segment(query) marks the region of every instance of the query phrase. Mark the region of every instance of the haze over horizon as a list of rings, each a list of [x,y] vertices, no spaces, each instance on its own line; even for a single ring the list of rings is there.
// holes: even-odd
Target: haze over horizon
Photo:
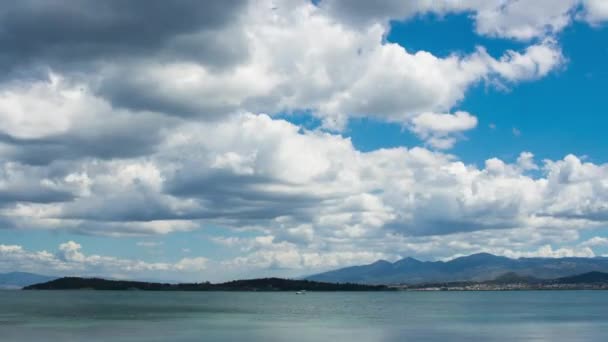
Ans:
[[[209,281],[272,276],[295,277],[349,266],[412,257],[422,260],[443,260],[483,252],[510,257],[591,257],[608,255],[608,120],[605,91],[608,75],[608,1],[600,0],[451,1],[275,0],[142,1],[138,0],[26,0],[0,3],[0,179],[0,273],[18,271],[55,275],[105,276],[110,278]]]

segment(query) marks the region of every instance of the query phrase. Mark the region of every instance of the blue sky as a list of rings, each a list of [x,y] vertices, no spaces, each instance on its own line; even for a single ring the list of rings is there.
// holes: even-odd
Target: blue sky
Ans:
[[[515,160],[521,151],[532,151],[540,158],[558,159],[569,153],[588,156],[593,161],[603,163],[607,161],[608,151],[607,137],[604,131],[607,108],[603,100],[604,85],[608,77],[608,31],[605,26],[592,27],[584,23],[576,22],[557,35],[564,55],[569,60],[564,66],[542,79],[515,85],[507,85],[505,89],[497,89],[481,84],[469,90],[465,99],[455,107],[477,114],[481,122],[475,130],[467,134],[468,140],[459,143],[452,152],[467,162],[480,163],[491,157],[498,156],[507,160]],[[474,23],[469,14],[458,14],[439,18],[435,15],[426,15],[409,20],[392,22],[387,40],[399,44],[412,51],[428,51],[438,56],[447,56],[453,53],[470,53],[479,45],[486,47],[492,54],[499,55],[506,50],[522,48],[527,44],[506,39],[479,36],[474,33]],[[389,146],[416,145],[418,139],[394,124],[371,123],[367,122],[352,122],[349,133],[357,147],[366,150]],[[513,136],[514,128],[522,132],[520,136]],[[489,128],[494,123],[495,129]]]
[[[297,276],[338,267],[409,256],[431,260],[485,251],[508,256],[598,256],[608,254],[608,141],[604,83],[608,82],[608,9],[602,0],[514,1],[502,7],[498,1],[379,2],[324,0],[313,4],[306,1],[244,1],[177,4],[143,10],[126,21],[119,15],[136,7],[118,3],[109,4],[105,18],[97,19],[94,1],[66,2],[59,4],[0,5],[0,40],[7,48],[0,55],[0,66],[6,73],[0,84],[0,187],[0,270],[172,280],[220,280],[268,275]],[[143,22],[157,22],[148,33],[133,34]]]

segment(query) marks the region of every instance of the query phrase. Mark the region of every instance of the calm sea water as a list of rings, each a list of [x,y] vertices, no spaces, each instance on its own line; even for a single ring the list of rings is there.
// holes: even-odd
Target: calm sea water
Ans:
[[[309,293],[303,296],[290,293],[202,293],[59,291],[54,292],[0,291],[0,341],[464,341],[608,341],[608,292],[435,292],[431,293],[409,292],[364,293]]]

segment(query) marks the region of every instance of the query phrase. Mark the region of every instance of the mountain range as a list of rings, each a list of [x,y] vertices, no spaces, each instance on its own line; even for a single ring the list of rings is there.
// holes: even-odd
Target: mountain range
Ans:
[[[23,272],[12,272],[8,273],[0,273],[0,289],[19,289],[30,285],[39,283],[46,282],[56,279],[58,277],[54,277],[36,274]]]
[[[608,272],[608,258],[603,257],[589,258],[572,257],[562,258],[524,258],[514,259],[485,253],[481,253],[445,261],[422,261],[412,258],[407,258],[394,262],[382,260],[366,265],[348,267],[309,276],[303,279],[319,282],[334,283],[385,284],[414,284],[467,281],[480,282],[501,279],[510,274],[523,278],[550,279],[562,278],[592,272]],[[0,289],[19,289],[30,285],[48,282],[58,278],[49,276],[23,272],[11,272],[9,273],[0,273]]]
[[[591,258],[570,257],[564,258],[524,258],[514,259],[485,253],[481,253],[445,261],[422,261],[412,258],[407,258],[394,262],[380,260],[368,265],[354,266],[309,276],[304,279],[316,281],[340,283],[345,282],[367,284],[415,284],[439,282],[478,281],[486,281],[495,279],[508,273],[512,273],[525,277],[533,277],[541,279],[553,279],[596,271],[603,272],[608,272],[608,258],[601,257]]]

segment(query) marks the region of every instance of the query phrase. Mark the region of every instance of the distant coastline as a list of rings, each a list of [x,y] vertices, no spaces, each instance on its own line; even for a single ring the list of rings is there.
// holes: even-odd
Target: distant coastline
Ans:
[[[471,281],[406,285],[408,284],[389,286],[394,289],[408,291],[549,291],[580,290],[608,290],[608,273],[600,272],[588,272],[583,274],[567,277],[552,279],[542,279],[526,276],[521,276],[515,273],[508,273],[491,281],[475,282]]]
[[[298,280],[275,278],[267,278],[243,280],[214,284],[208,282],[200,283],[188,283],[178,284],[113,280],[94,278],[66,277],[24,287],[24,290],[87,290],[120,291],[134,290],[147,291],[249,291],[253,292],[316,291],[336,292],[341,291],[465,291],[507,291],[596,290],[608,290],[608,273],[598,272],[589,272],[579,275],[554,279],[540,279],[509,273],[490,281],[477,282],[471,281],[420,284],[372,285],[349,283],[329,283],[304,280]]]

